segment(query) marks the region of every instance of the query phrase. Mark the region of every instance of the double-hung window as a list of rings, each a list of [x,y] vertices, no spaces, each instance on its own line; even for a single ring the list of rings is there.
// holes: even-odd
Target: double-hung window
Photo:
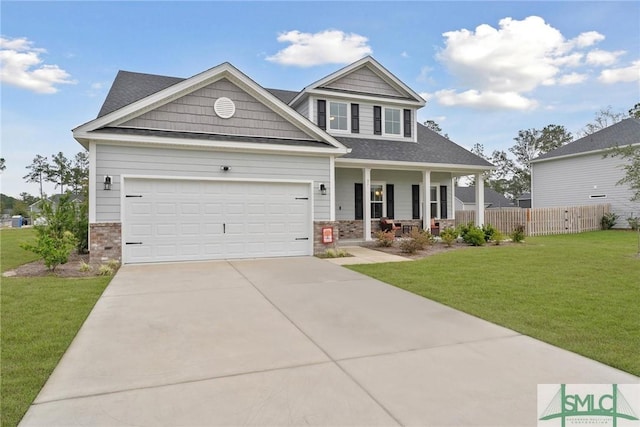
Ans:
[[[370,196],[371,200],[371,218],[377,219],[385,216],[385,206],[384,191],[385,183],[372,183]]]
[[[396,135],[401,135],[401,109],[385,108],[384,125],[385,125],[384,130],[385,134]]]
[[[346,103],[334,102],[329,102],[329,128],[332,130],[337,130],[348,131],[348,114],[347,110],[348,104]]]

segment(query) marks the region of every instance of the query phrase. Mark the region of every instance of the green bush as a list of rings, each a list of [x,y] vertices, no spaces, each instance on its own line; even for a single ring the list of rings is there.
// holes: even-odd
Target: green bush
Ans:
[[[601,228],[604,230],[608,230],[612,228],[616,223],[619,217],[620,216],[612,212],[608,212],[610,213],[605,213],[601,219]]]
[[[501,244],[501,243],[504,239],[504,237],[502,233],[498,230],[496,229],[494,233],[493,232],[492,240],[496,246]]]
[[[630,227],[633,231],[637,231],[640,227],[640,217],[634,217],[632,213],[631,215],[627,220]]]
[[[114,270],[110,265],[106,264],[103,264],[99,266],[98,273],[101,276],[110,276],[114,274]]]
[[[523,242],[525,237],[525,226],[523,225],[517,225],[511,234],[511,238],[513,242],[518,243]]]
[[[377,242],[377,246],[382,247],[391,247],[393,244],[395,240],[395,233],[392,231],[385,232],[383,231],[378,231],[375,235]]]
[[[475,226],[469,229],[463,238],[466,243],[475,246],[482,246],[486,243],[485,239],[485,235],[483,231],[480,227]]]
[[[440,231],[440,237],[443,242],[449,247],[451,247],[458,237],[458,232],[456,228],[452,227],[448,227]]]
[[[89,230],[88,207],[88,195],[85,195],[85,200],[76,209],[75,215],[76,219],[75,219],[72,230],[77,240],[77,246],[76,248],[79,254],[86,254],[89,250],[88,241],[89,243]]]
[[[497,229],[490,224],[487,223],[482,226],[482,230],[484,234],[485,242],[490,242],[488,241],[494,240],[494,235],[499,232]]]
[[[431,245],[435,243],[435,239],[432,235],[429,230],[420,230],[417,228],[413,228],[410,233],[409,238],[415,241],[417,245],[419,250],[422,250]]]
[[[75,214],[74,207],[68,196],[64,196],[60,198],[58,205],[54,208],[50,202],[46,201],[42,201],[42,215],[44,219],[43,225],[38,225],[34,227],[36,231],[36,240],[35,244],[24,244],[20,246],[24,249],[33,252],[40,256],[49,270],[54,271],[57,266],[66,263],[71,252],[77,244],[77,240],[72,231],[75,225]]]

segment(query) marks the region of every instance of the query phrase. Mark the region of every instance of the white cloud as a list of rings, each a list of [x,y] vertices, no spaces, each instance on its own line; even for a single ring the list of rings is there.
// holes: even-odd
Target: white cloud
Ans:
[[[621,68],[603,70],[598,78],[599,81],[606,84],[611,84],[621,82],[627,82],[640,81],[640,60],[636,60],[630,66]]]
[[[582,83],[588,79],[588,75],[586,74],[582,74],[573,72],[573,73],[568,74],[561,76],[558,80],[558,84],[563,85],[570,85]]]
[[[267,60],[281,64],[305,67],[326,64],[348,64],[373,53],[371,47],[367,44],[368,40],[366,37],[352,33],[348,34],[338,30],[327,30],[313,34],[295,30],[278,35],[277,41],[284,43],[291,43],[291,45],[273,55],[266,58]]]
[[[626,52],[622,50],[618,51],[607,51],[596,49],[587,53],[586,62],[589,64],[599,66],[608,66],[612,65],[617,61],[618,57],[626,53]]]
[[[0,36],[0,81],[38,93],[50,94],[58,92],[57,84],[72,84],[76,82],[71,79],[71,75],[56,65],[45,65],[40,57],[47,50],[33,47],[33,43],[25,38],[8,39]]]
[[[409,58],[409,54],[405,51],[404,51],[402,52],[401,52],[400,56],[403,58]]]
[[[565,68],[576,68],[582,66],[585,54],[577,50],[594,45],[604,39],[603,35],[594,31],[585,32],[570,40],[566,39],[561,32],[537,16],[530,16],[522,20],[518,20],[508,17],[500,20],[497,29],[484,23],[472,31],[464,29],[444,33],[445,46],[436,56],[468,91],[457,91],[450,90],[440,91],[437,97],[439,102],[448,105],[463,105],[473,107],[481,107],[523,110],[535,108],[538,103],[528,95],[540,86],[560,84],[564,85],[581,83],[588,79],[586,74],[574,72],[567,74]]]
[[[457,105],[475,108],[510,109],[515,110],[528,110],[536,108],[538,104],[535,100],[529,99],[515,92],[498,92],[490,91],[482,92],[473,89],[458,93],[453,90],[441,90],[436,92],[435,96],[439,103],[446,106],[457,106]]]

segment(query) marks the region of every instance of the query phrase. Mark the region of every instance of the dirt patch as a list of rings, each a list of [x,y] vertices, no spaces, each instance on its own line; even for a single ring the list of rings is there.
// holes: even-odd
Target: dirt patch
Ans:
[[[73,253],[66,264],[58,265],[53,273],[47,268],[42,260],[29,263],[20,266],[10,272],[8,272],[10,276],[17,277],[41,277],[45,276],[68,277],[89,277],[98,275],[98,267],[93,265],[91,271],[80,271],[82,263],[89,263],[89,254],[81,255]]]

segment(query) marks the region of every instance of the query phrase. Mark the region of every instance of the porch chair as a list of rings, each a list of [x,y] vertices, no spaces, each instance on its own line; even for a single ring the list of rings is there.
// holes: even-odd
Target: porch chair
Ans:
[[[386,232],[392,231],[393,232],[397,235],[398,233],[397,229],[398,230],[400,230],[402,226],[401,223],[394,223],[392,219],[385,218],[381,218],[380,221],[380,227],[381,231]]]

